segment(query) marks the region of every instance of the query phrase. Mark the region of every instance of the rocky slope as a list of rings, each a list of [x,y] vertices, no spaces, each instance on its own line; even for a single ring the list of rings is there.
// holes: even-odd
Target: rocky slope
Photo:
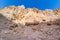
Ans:
[[[35,8],[26,8],[22,5],[23,6],[16,6],[18,7],[12,6],[11,6],[0,9],[0,40],[60,40],[60,9],[54,10],[49,9],[43,10],[39,10]]]

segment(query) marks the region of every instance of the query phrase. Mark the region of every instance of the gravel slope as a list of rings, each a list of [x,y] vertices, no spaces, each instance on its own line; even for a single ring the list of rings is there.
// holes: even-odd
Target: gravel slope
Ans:
[[[26,8],[22,5],[23,6],[16,6],[18,7],[13,6],[7,7],[0,9],[0,40],[60,40],[60,9],[54,10],[48,10],[50,9],[44,10],[39,10],[35,8],[28,8],[24,9]]]
[[[45,23],[41,23],[37,25],[33,25],[23,26],[19,24],[18,25],[14,23],[13,23],[5,18],[4,16],[0,15],[0,40],[60,40],[60,19],[58,19],[55,21]]]

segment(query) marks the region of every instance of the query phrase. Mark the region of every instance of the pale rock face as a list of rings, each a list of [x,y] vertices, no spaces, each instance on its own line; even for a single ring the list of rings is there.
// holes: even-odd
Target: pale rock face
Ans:
[[[9,20],[10,20],[15,23],[21,23],[23,25],[27,24],[25,23],[29,23],[40,22],[38,23],[43,22],[54,21],[55,19],[59,19],[60,17],[60,13],[59,9],[57,10],[56,11],[56,12],[52,10],[48,9],[47,9],[43,11],[39,10],[35,8],[29,8],[25,9],[24,5],[20,5],[22,6],[16,6],[18,7],[12,6],[6,7],[2,9],[0,9],[0,14],[1,14],[7,18]]]

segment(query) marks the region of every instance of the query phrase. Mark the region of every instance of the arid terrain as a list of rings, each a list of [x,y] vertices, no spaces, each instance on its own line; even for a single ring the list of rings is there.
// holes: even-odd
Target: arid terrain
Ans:
[[[0,40],[60,40],[60,9],[52,10],[49,9],[45,10],[39,10],[35,8],[27,8],[27,9],[23,6],[17,6],[19,7],[11,6],[9,7],[7,7],[0,9]]]

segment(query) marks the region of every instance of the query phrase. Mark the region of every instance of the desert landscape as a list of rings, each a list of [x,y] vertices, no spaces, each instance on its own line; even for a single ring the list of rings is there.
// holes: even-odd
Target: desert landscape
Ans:
[[[3,8],[0,9],[0,40],[60,40],[60,9],[53,10],[49,9],[44,10],[40,10],[36,8],[25,8],[24,5],[19,6],[15,7],[17,6],[11,6]]]

